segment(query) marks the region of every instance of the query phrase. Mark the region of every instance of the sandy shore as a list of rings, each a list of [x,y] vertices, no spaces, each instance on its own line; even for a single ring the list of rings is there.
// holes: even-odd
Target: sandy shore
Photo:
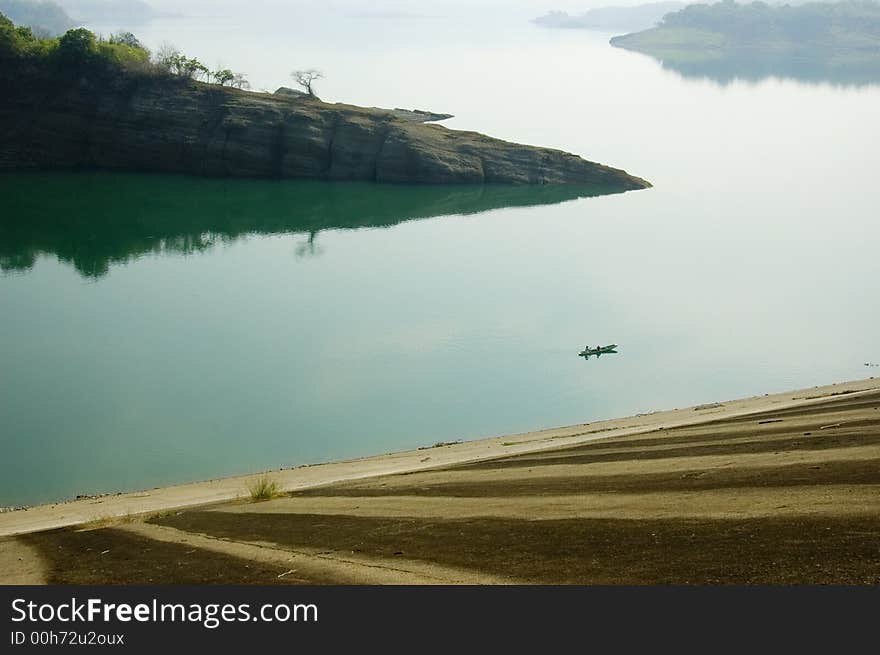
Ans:
[[[99,517],[94,523],[0,537],[0,582],[76,584],[509,584],[880,584],[880,382],[870,380],[711,405],[272,474],[290,490],[262,503],[238,498],[247,479],[243,478],[40,508],[3,517],[12,530]],[[123,516],[108,518],[108,506]]]
[[[286,492],[257,504],[244,497],[249,476],[46,506],[0,515],[0,584],[119,584],[496,584],[519,583],[584,584],[880,584],[880,382],[871,379],[789,393],[764,396],[575,426],[270,473]]]
[[[616,439],[642,433],[668,430],[731,419],[772,410],[804,408],[836,398],[857,397],[880,389],[880,380],[871,378],[790,392],[773,394],[584,424],[350,460],[269,472],[283,491],[294,492],[337,483],[390,475],[438,469],[455,465],[581,445],[594,441]],[[232,501],[246,496],[248,485],[264,473],[173,486],[109,496],[43,505],[0,514],[0,537],[47,530],[99,521],[108,522],[115,519]]]

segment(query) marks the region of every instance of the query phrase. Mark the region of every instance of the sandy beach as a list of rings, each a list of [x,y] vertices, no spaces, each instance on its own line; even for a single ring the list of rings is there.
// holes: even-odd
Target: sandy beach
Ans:
[[[0,583],[272,583],[287,584],[566,583],[589,584],[823,583],[878,584],[880,577],[880,380],[871,379],[526,433],[346,461],[41,506],[0,514]],[[284,492],[274,499],[253,504],[246,496],[248,485],[265,474]]]

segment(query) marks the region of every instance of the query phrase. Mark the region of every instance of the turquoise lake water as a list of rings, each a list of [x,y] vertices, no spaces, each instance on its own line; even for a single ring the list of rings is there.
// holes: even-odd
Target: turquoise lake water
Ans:
[[[880,221],[879,87],[771,78],[746,82],[683,77],[647,57],[610,48],[605,36],[542,31],[527,25],[486,35],[410,21],[406,39],[372,45],[346,57],[316,36],[297,43],[300,60],[328,65],[324,99],[370,105],[414,107],[455,113],[448,126],[569,150],[651,180],[655,189],[587,198],[576,189],[434,188],[287,182],[229,181],[97,173],[0,175],[0,450],[0,505],[13,505],[180,482],[541,428],[869,376],[865,363],[880,361]],[[209,59],[225,34],[222,22],[193,34],[191,51]],[[576,355],[585,344],[620,343],[619,354],[587,362]],[[283,71],[251,62],[264,86],[285,83]],[[247,40],[229,39],[222,57],[248,59]],[[456,82],[455,66],[470,65],[468,78]],[[388,78],[363,79],[384,64]],[[161,24],[140,36],[158,42]],[[538,93],[531,73],[544,71]]]

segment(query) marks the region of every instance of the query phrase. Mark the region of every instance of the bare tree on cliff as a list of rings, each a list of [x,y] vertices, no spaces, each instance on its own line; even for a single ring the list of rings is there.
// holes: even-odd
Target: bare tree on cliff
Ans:
[[[243,74],[239,73],[236,73],[230,83],[233,87],[238,89],[245,90],[250,90],[250,84]]]
[[[306,70],[297,70],[291,73],[291,75],[297,84],[304,88],[310,96],[317,97],[313,90],[313,86],[314,81],[325,77],[321,71],[314,69],[308,69]]]
[[[109,44],[124,45],[129,47],[146,51],[146,47],[139,41],[135,35],[130,32],[122,31],[112,35],[108,39]]]
[[[171,73],[171,62],[173,58],[180,55],[179,50],[172,44],[166,41],[161,44],[161,45],[154,55],[153,60],[157,67],[163,70],[167,73]]]

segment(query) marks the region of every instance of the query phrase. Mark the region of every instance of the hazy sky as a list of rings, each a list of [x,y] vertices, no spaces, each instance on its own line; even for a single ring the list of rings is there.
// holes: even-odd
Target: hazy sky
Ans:
[[[594,7],[614,5],[620,6],[639,4],[651,0],[520,0],[514,3],[507,0],[447,0],[442,3],[428,3],[403,0],[291,0],[184,0],[146,0],[154,7],[168,11],[203,14],[246,11],[250,13],[275,10],[284,13],[297,8],[308,11],[338,12],[371,15],[446,15],[462,13],[493,13],[505,15],[536,16],[551,10],[563,10],[575,13]]]

